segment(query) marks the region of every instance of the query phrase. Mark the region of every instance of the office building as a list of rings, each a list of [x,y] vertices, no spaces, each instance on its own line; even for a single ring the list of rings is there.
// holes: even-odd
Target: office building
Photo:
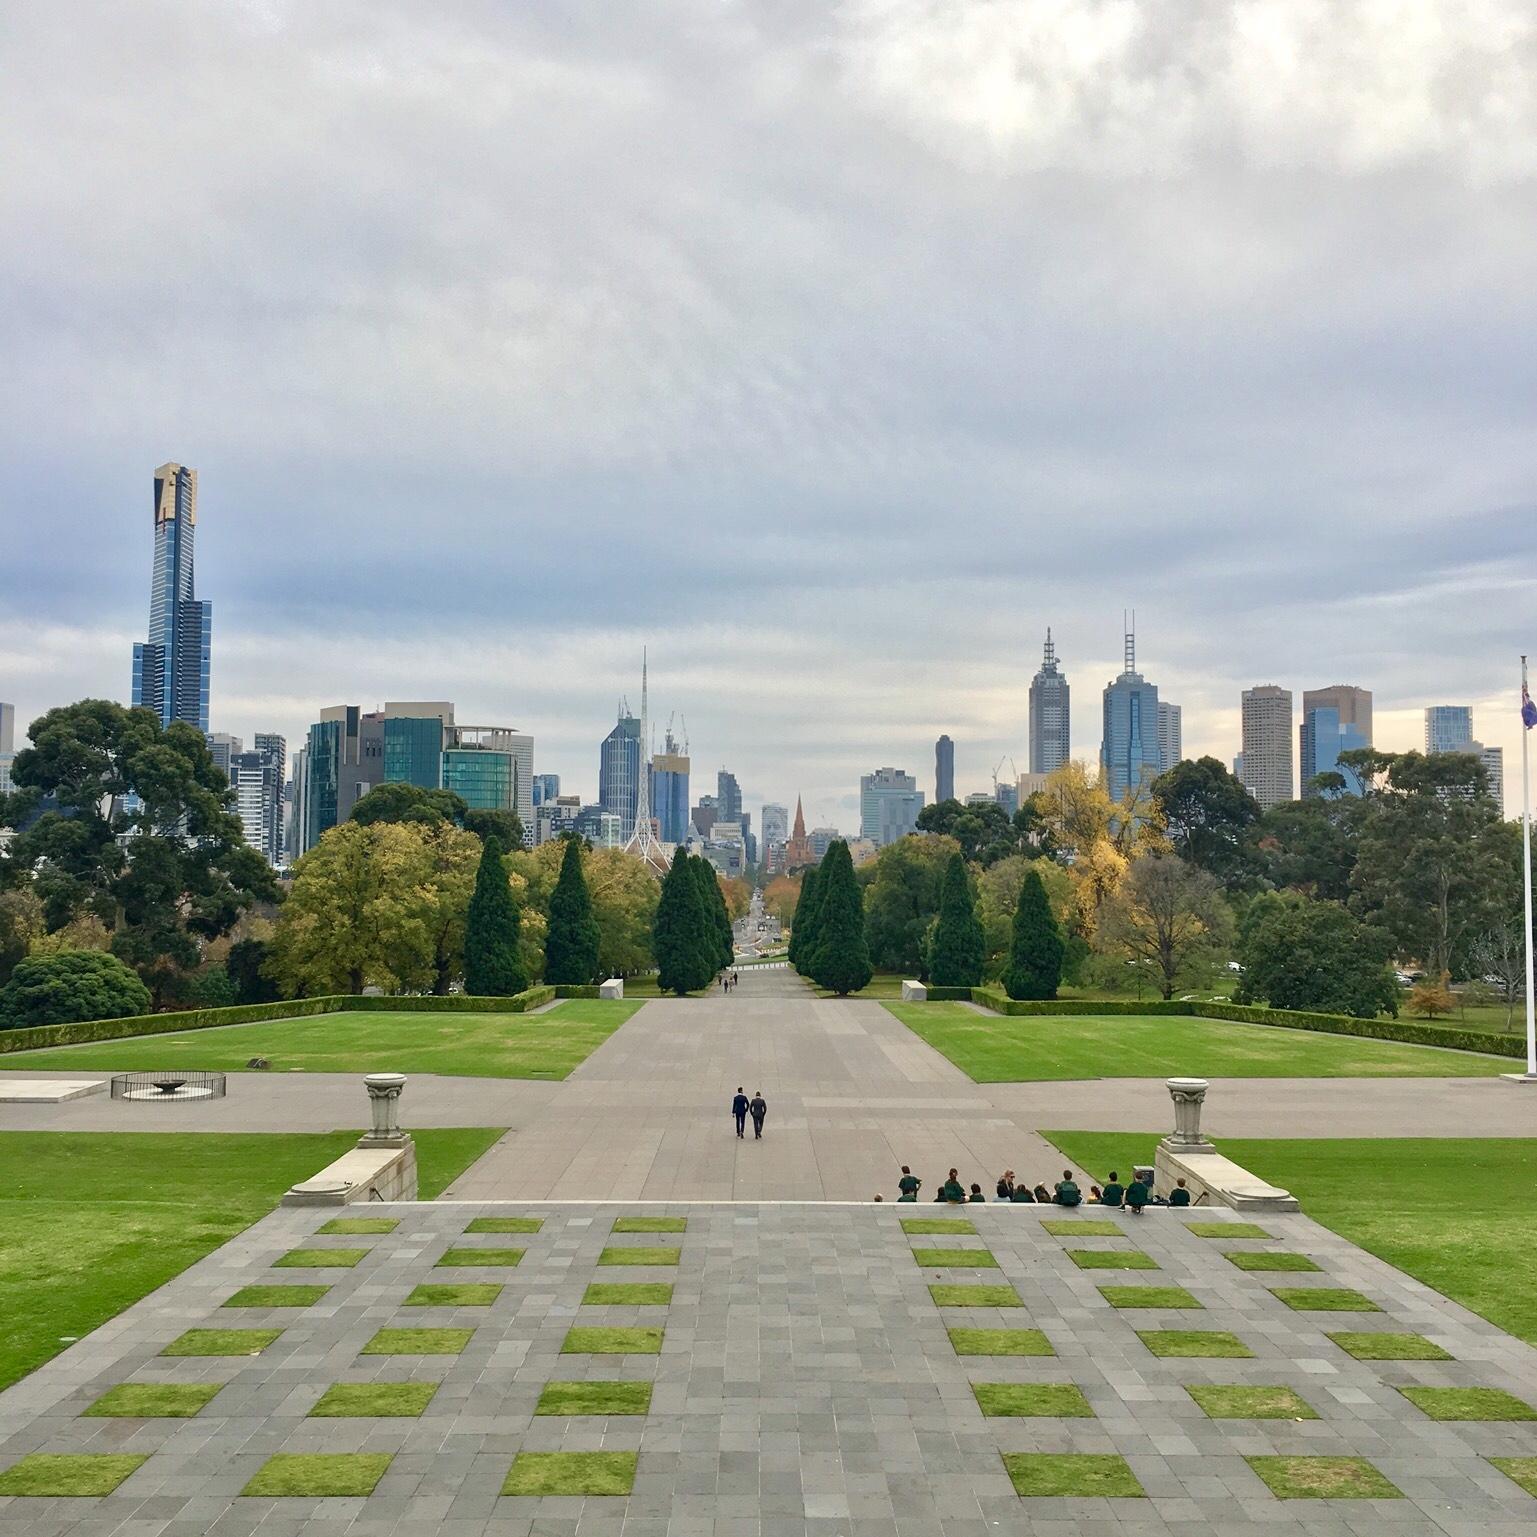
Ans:
[[[286,760],[286,741],[281,735],[263,733],[256,737],[254,751],[236,751],[230,761],[228,775],[235,799],[235,813],[240,819],[245,840],[275,868],[284,865],[283,812]]]
[[[955,798],[954,779],[954,744],[948,734],[942,734],[937,740],[935,746],[935,803],[939,804]]]
[[[211,757],[215,765],[224,775],[226,779],[233,783],[231,768],[233,757],[244,753],[244,745],[241,738],[228,733],[218,732],[207,733],[207,743]]]
[[[335,706],[321,710],[320,720],[309,728],[304,755],[303,819],[299,822],[300,846],[294,853],[298,855],[315,846],[324,832],[349,818],[358,800],[383,780],[383,712],[365,713],[357,706]]]
[[[1136,670],[1134,631],[1128,630],[1124,637],[1124,672],[1104,688],[1102,707],[1101,779],[1113,804],[1121,802],[1135,785],[1147,786],[1163,770],[1159,734],[1158,690]]]
[[[300,747],[292,754],[290,779],[285,798],[284,852],[286,864],[292,865],[304,851],[305,810],[307,787],[307,747]]]
[[[1047,772],[1026,772],[1018,775],[1016,782],[1016,807],[1023,806],[1030,797],[1045,790],[1048,776]]]
[[[717,773],[717,795],[718,819],[724,821],[739,821],[742,813],[742,797],[736,776],[723,768]]]
[[[1160,772],[1166,772],[1182,759],[1182,707],[1162,700],[1158,704],[1158,731]]]
[[[447,701],[386,701],[383,709],[384,775],[385,782],[410,784],[426,789],[440,788],[442,783],[442,753],[450,742],[454,718],[454,705]]]
[[[891,767],[883,767],[860,778],[860,835],[883,847],[914,831],[918,814],[925,803],[912,775]]]
[[[166,727],[175,719],[191,723],[206,734],[208,729],[211,640],[211,604],[195,598],[194,551],[197,504],[197,471],[170,462],[156,469],[154,477],[154,534],[150,617],[147,641],[134,644],[132,666],[132,704],[152,710]]]
[[[1295,797],[1293,765],[1293,697],[1290,690],[1274,685],[1260,685],[1244,690],[1241,695],[1241,726],[1242,748],[1234,763],[1234,772],[1262,809],[1266,811]]]
[[[577,831],[577,821],[582,809],[579,796],[555,796],[544,800],[535,808],[535,832],[536,844],[541,845],[557,838]]]
[[[719,805],[717,796],[703,795],[690,814],[691,827],[700,839],[707,839],[719,817]]]
[[[1365,746],[1373,746],[1372,691],[1349,685],[1333,685],[1322,689],[1304,691],[1302,699],[1302,714],[1317,708],[1333,708],[1337,712],[1341,726],[1354,728],[1354,734],[1360,737]]]
[[[1470,706],[1443,705],[1426,708],[1424,712],[1425,750],[1426,755],[1456,752],[1468,752],[1472,750],[1473,736],[1472,710]]]
[[[13,793],[14,787],[11,770],[15,755],[15,706],[8,703],[0,703],[0,795]]]
[[[1011,818],[1018,811],[1020,803],[1017,781],[1013,782],[1000,782],[996,784],[992,798]]]
[[[781,873],[785,867],[785,850],[789,840],[789,809],[778,803],[764,803],[760,815],[762,838],[763,865],[766,873]]]
[[[598,805],[618,817],[622,831],[621,844],[629,839],[634,830],[642,759],[639,719],[630,714],[626,705],[621,703],[616,724],[600,744]]]
[[[622,823],[619,813],[608,811],[600,803],[582,806],[576,818],[575,829],[576,834],[585,839],[595,848],[622,848],[627,840],[622,831]]]
[[[512,727],[455,725],[449,730],[450,747],[457,750],[477,749],[505,755],[511,761],[510,802],[496,808],[514,811],[523,829],[525,846],[532,847],[535,834],[535,818],[532,794],[534,741],[533,737]]]
[[[1344,781],[1342,793],[1360,796],[1364,791],[1359,775],[1338,761],[1341,753],[1360,749],[1370,746],[1359,725],[1341,720],[1339,710],[1333,705],[1304,708],[1299,734],[1301,788],[1303,797],[1310,798],[1326,793],[1313,785],[1315,777],[1322,774],[1339,773]]]
[[[532,778],[532,801],[536,809],[547,801],[554,801],[560,797],[560,776],[556,774],[534,774]]]
[[[812,829],[808,837],[813,863],[820,863],[825,856],[832,842],[839,841],[842,836],[838,828],[822,826]]]
[[[658,839],[665,844],[677,845],[687,842],[689,828],[690,760],[688,754],[680,749],[670,729],[665,735],[663,751],[652,758],[651,808],[658,827]]]
[[[1050,628],[1046,634],[1042,664],[1032,681],[1029,693],[1029,773],[1046,775],[1070,760],[1070,687],[1060,668]]]

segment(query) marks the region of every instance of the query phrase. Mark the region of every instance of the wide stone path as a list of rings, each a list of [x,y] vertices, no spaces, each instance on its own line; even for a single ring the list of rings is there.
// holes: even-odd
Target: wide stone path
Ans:
[[[353,1207],[389,1232],[321,1234],[330,1212],[279,1211],[0,1396],[0,1485],[24,1457],[130,1457],[117,1490],[100,1498],[0,1498],[0,1529],[12,1537],[523,1537],[609,1533],[632,1537],[987,1537],[1004,1531],[1094,1537],[1528,1537],[1537,1503],[1488,1459],[1537,1456],[1533,1423],[1434,1419],[1399,1389],[1489,1387],[1537,1402],[1537,1354],[1300,1216],[1265,1219],[1266,1238],[1202,1239],[1171,1211],[1116,1217],[1117,1236],[1049,1230],[1061,1211],[993,1205],[949,1211],[929,1205],[454,1205]],[[1364,1500],[1277,1499],[1250,1457],[1359,1458],[1388,1485]],[[500,1492],[536,1466],[527,1454],[614,1453],[619,1494],[543,1496]],[[278,1497],[246,1490],[275,1457],[341,1457],[306,1476],[354,1477],[366,1455],[371,1494]],[[1114,1471],[1118,1498],[1018,1496],[1003,1454],[1109,1458],[1047,1465],[1052,1476]],[[218,1390],[191,1418],[102,1418],[85,1411],[125,1384]],[[1290,1388],[1311,1418],[1210,1419],[1190,1388]],[[548,1382],[641,1384],[641,1414],[584,1416],[540,1398]],[[414,1385],[409,1414],[316,1418],[315,1406],[333,1386]],[[1078,1389],[1082,1400],[1030,1416],[984,1417],[977,1384]],[[1442,1360],[1356,1360],[1331,1334],[1418,1334],[1447,1353]],[[1140,1331],[1229,1331],[1245,1354],[1238,1359],[1160,1357]],[[949,1329],[1040,1330],[1036,1355],[963,1355]],[[1369,1311],[1294,1311],[1271,1288],[1354,1288]],[[1100,1286],[1151,1283],[1188,1288],[1182,1306],[1114,1308]],[[225,1306],[241,1288],[306,1284],[325,1289],[306,1306]],[[1225,1250],[1307,1255],[1321,1268],[1306,1273],[1246,1272],[1222,1257]],[[597,1354],[575,1329],[652,1329],[651,1353]],[[994,1285],[1017,1306],[940,1306],[930,1285]],[[1068,1251],[1141,1252],[1156,1271],[1083,1270]],[[410,1305],[414,1287],[467,1283],[482,1288],[473,1305]],[[590,1284],[670,1286],[645,1305],[586,1301]],[[987,1250],[996,1266],[919,1264],[917,1246]],[[200,1343],[237,1354],[187,1354],[189,1329],[268,1330],[259,1338]],[[909,1237],[900,1224],[915,1216],[969,1220],[974,1234]],[[476,1217],[535,1217],[538,1231],[517,1235],[465,1231]],[[284,1268],[285,1254],[352,1249],[338,1268]],[[614,1232],[615,1222],[662,1215],[683,1232]],[[417,1339],[380,1330],[461,1330],[424,1355]],[[445,1265],[450,1248],[505,1252]],[[604,1261],[658,1245],[643,1266]],[[1198,1212],[1191,1219],[1235,1223],[1233,1213]]]

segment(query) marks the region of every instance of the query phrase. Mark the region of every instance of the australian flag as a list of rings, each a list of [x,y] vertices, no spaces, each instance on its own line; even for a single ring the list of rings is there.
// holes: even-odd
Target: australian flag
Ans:
[[[1525,728],[1530,729],[1537,724],[1537,705],[1532,700],[1528,691],[1527,685],[1523,682],[1521,693],[1521,717]]]

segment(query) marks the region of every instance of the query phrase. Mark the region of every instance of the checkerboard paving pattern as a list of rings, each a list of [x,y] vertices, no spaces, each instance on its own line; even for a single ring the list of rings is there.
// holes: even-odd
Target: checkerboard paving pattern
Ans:
[[[1514,1475],[1537,1464],[1537,1423],[1434,1419],[1401,1388],[1490,1388],[1537,1403],[1537,1353],[1300,1216],[1266,1217],[1267,1238],[1201,1239],[1175,1213],[1151,1212],[1134,1226],[1134,1247],[1155,1259],[1159,1283],[1188,1290],[1202,1310],[1116,1309],[1101,1296],[1104,1272],[1079,1267],[1072,1251],[1130,1246],[1115,1237],[1048,1232],[1034,1208],[979,1204],[965,1213],[1019,1307],[939,1307],[914,1250],[936,1246],[932,1235],[904,1233],[896,1205],[422,1204],[375,1208],[393,1230],[346,1235],[367,1253],[306,1307],[224,1309],[241,1289],[291,1283],[274,1262],[317,1241],[325,1211],[280,1210],[0,1396],[0,1479],[30,1456],[140,1458],[112,1492],[95,1496],[0,1495],[0,1527],[11,1537],[288,1537],[533,1536],[738,1537],[980,1537],[1011,1530],[1067,1537],[1525,1537],[1537,1527],[1537,1502]],[[1275,1272],[1242,1270],[1223,1256],[1240,1247],[1306,1254],[1320,1269],[1288,1276],[1291,1285],[1360,1291],[1380,1313],[1296,1311],[1272,1294]],[[1278,1498],[1261,1473],[1301,1458],[1362,1460],[1393,1497]],[[189,1418],[86,1413],[116,1387],[148,1383],[220,1388]],[[1290,1389],[1318,1418],[1211,1417],[1189,1389],[1199,1387]],[[482,1218],[542,1217],[517,1266],[443,1268],[449,1250],[507,1245]],[[1328,1338],[1339,1331],[1423,1335],[1449,1359],[1356,1359]],[[282,1331],[255,1354],[163,1355],[186,1332],[227,1325]],[[1233,1334],[1251,1356],[1155,1356],[1140,1333],[1192,1329]],[[381,1384],[431,1386],[391,1416],[313,1411],[327,1392],[345,1408],[370,1400],[336,1388]],[[663,1331],[657,1354],[563,1352],[573,1329]],[[459,1331],[457,1352],[374,1355],[363,1350],[385,1330]],[[949,1330],[1034,1330],[1030,1353],[959,1354]],[[604,1402],[553,1384],[645,1384],[623,1413],[550,1413]],[[658,1302],[584,1303],[589,1286],[666,1284]],[[677,1264],[601,1267],[604,1250],[677,1246]],[[614,1225],[635,1215],[686,1217],[686,1229],[665,1239]],[[421,1306],[419,1288],[463,1280],[477,1304]],[[372,1493],[308,1495],[259,1491],[370,1485]],[[957,1337],[1002,1346],[993,1332]]]

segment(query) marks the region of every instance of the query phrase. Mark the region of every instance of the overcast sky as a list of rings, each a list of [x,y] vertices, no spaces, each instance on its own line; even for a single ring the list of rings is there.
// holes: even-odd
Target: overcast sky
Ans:
[[[650,644],[653,716],[686,718],[698,793],[729,765],[751,804],[805,795],[808,820],[856,827],[857,775],[884,763],[909,768],[931,792],[934,735],[957,739],[957,790],[981,789],[1004,754],[1026,768],[1026,692],[1049,623],[1074,689],[1074,752],[1097,754],[1100,688],[1119,667],[1122,608],[1136,608],[1141,669],[1184,709],[1185,751],[1233,756],[1243,686],[1360,683],[1376,693],[1379,746],[1418,746],[1424,704],[1467,701],[1515,780],[1517,653],[1537,649],[1537,21],[1530,0],[1134,4],[1089,0],[711,0],[538,4],[9,0],[0,16],[0,693],[23,718],[84,695],[127,697],[131,646],[147,625],[152,469],[170,459],[199,468],[198,591],[214,603],[213,728],[299,735],[322,704],[452,697],[462,717],[534,731],[537,765],[592,798],[598,745]]]

